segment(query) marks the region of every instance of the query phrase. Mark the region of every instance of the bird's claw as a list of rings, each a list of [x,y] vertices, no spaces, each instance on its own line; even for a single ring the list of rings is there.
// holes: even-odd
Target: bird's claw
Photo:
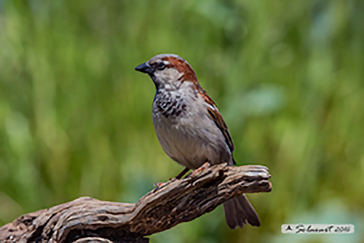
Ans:
[[[193,177],[195,176],[202,171],[203,171],[209,167],[210,165],[210,163],[209,162],[205,162],[203,165],[191,172],[188,176],[189,177]]]

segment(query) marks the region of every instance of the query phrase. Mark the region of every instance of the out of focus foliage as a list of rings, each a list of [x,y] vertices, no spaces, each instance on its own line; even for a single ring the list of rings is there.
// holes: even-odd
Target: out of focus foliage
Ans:
[[[242,230],[228,230],[221,208],[192,222],[180,225],[173,229],[153,236],[151,242],[209,242],[363,242],[364,190],[364,2],[359,0],[339,1],[245,1],[232,0],[176,1],[155,0],[111,1],[81,0],[74,1],[0,0],[0,225],[4,224],[25,213],[48,207],[86,195],[103,200],[133,202],[153,187],[153,183],[166,180],[183,170],[164,154],[155,136],[151,118],[151,105],[155,90],[154,85],[148,77],[134,71],[134,67],[158,53],[175,53],[185,58],[193,66],[202,85],[218,105],[229,127],[236,145],[235,158],[239,164],[262,164],[268,166],[272,175],[273,191],[267,194],[248,195],[260,216],[262,224],[261,228],[247,227]],[[353,223],[357,233],[350,235],[281,235],[280,228],[282,223]]]

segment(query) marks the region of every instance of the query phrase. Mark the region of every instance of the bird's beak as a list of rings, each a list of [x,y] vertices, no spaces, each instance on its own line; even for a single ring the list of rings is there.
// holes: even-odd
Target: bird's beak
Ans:
[[[150,74],[151,72],[152,74],[152,69],[147,63],[143,63],[139,65],[134,69],[137,71]]]

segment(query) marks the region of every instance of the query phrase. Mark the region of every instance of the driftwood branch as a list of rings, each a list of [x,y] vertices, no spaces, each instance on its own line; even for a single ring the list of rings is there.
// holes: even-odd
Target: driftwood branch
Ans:
[[[214,209],[219,205],[233,197],[245,193],[270,192],[272,187],[269,181],[270,176],[266,167],[249,165],[237,167],[232,167],[222,164],[207,168],[196,175],[179,180],[170,181],[143,196],[136,204],[108,202],[86,197],[82,197],[73,201],[24,215],[14,221],[0,228],[0,242],[63,242],[92,243],[101,242],[105,243],[148,242],[149,239],[143,237],[166,230],[180,223],[190,221]]]

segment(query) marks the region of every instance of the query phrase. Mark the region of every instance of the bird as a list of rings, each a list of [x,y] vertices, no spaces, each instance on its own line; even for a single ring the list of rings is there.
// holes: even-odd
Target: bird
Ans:
[[[174,161],[186,168],[175,178],[179,179],[191,169],[194,170],[206,163],[214,165],[228,162],[228,166],[232,166],[236,163],[233,157],[234,146],[232,138],[227,126],[220,113],[216,105],[199,83],[195,73],[191,65],[181,57],[175,54],[158,54],[147,61],[137,66],[135,70],[149,75],[155,85],[156,91],[153,102],[152,111],[153,124],[158,139],[164,152]],[[242,228],[248,223],[253,226],[261,226],[257,213],[244,194],[235,197],[223,203],[226,221],[228,226],[233,229]]]

